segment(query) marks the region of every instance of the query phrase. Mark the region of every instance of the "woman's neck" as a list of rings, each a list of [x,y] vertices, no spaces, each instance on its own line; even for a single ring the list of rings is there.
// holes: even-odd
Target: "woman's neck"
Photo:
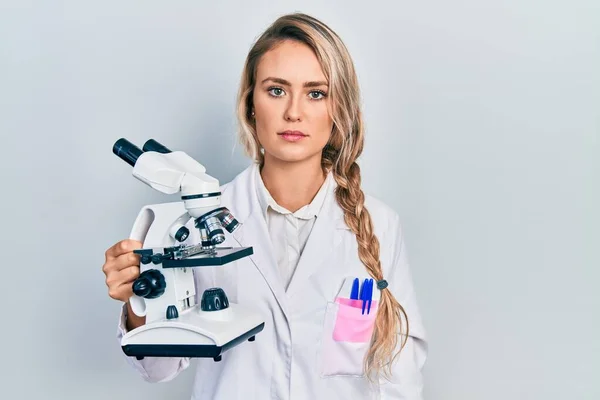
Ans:
[[[326,175],[322,168],[320,155],[301,162],[285,162],[272,157],[265,153],[265,160],[260,172],[265,186],[277,204],[292,212],[294,212],[311,202],[325,181]]]

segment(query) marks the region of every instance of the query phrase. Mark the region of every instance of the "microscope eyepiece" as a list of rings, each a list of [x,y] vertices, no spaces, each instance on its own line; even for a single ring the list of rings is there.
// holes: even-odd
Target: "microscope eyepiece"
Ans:
[[[153,151],[165,154],[167,153],[171,153],[171,150],[167,148],[155,140],[153,139],[149,139],[143,146],[143,151],[145,152],[149,151]]]
[[[113,153],[119,157],[133,167],[138,159],[138,157],[144,152],[135,145],[124,138],[118,139],[113,146]]]

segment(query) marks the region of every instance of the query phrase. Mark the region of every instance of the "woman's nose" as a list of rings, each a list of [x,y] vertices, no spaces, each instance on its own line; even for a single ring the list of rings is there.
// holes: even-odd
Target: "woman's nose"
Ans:
[[[299,100],[291,98],[285,112],[285,118],[286,120],[291,122],[298,121],[301,119],[301,109]]]

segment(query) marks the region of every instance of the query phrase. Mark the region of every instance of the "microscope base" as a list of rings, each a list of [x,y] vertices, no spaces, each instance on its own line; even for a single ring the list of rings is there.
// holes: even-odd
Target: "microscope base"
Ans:
[[[202,358],[212,358],[216,361],[220,361],[223,353],[233,347],[241,343],[246,340],[251,341],[255,341],[255,335],[264,329],[264,323],[263,323],[222,346],[210,345],[176,344],[132,344],[122,346],[124,353],[129,356],[134,356],[139,360],[145,357],[179,357]]]
[[[121,340],[121,347],[125,354],[140,359],[144,357],[168,357],[213,358],[219,362],[222,354],[233,347],[242,343],[247,340],[252,342],[257,334],[263,330],[265,322],[259,315],[237,304],[230,303],[228,308],[217,311],[202,311],[199,306],[183,311],[179,317],[171,319],[163,319],[147,323],[126,333]]]

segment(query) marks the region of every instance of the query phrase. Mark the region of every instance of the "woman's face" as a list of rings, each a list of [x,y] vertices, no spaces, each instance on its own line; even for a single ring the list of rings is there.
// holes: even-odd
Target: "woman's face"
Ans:
[[[322,150],[329,140],[333,125],[330,113],[330,101],[328,95],[328,85],[318,60],[311,48],[301,42],[285,41],[263,55],[257,67],[256,83],[253,94],[253,100],[258,140],[265,151],[265,160],[272,158],[286,162],[298,162],[316,158],[320,162]]]

